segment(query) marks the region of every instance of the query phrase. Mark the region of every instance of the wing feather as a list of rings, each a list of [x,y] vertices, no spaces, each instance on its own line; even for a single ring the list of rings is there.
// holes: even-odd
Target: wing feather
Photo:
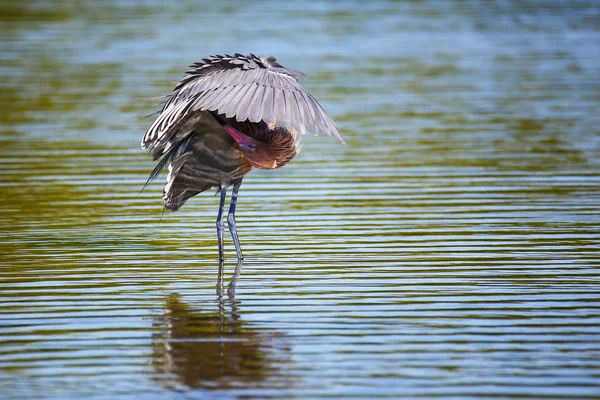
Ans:
[[[283,123],[282,119],[284,112],[284,104],[282,101],[282,91],[278,88],[274,88],[274,94],[271,105],[272,109],[273,122]]]
[[[236,114],[236,119],[239,121],[245,121],[249,116],[250,110],[253,104],[254,103],[259,101],[256,97],[256,93],[258,86],[256,83],[250,83],[247,91],[244,95],[240,100],[237,106],[238,111]]]
[[[257,123],[261,121],[262,118],[265,99],[266,89],[264,85],[257,85],[257,87],[254,100],[251,104],[249,108],[248,115],[248,120],[251,122]]]
[[[238,121],[237,114],[241,111],[238,107],[238,105],[243,98],[246,93],[251,89],[251,85],[242,85],[238,93],[231,100],[229,104],[229,109],[225,114],[227,118],[231,118],[235,116]]]
[[[299,92],[300,97],[302,98],[305,111],[305,122],[309,131],[315,135],[317,131],[317,124],[315,120],[315,112],[307,93]]]
[[[320,107],[316,104],[314,104],[315,115],[315,119],[318,126],[319,131],[323,132],[323,133],[327,134],[327,125]]]
[[[330,137],[334,137],[342,143],[344,143],[343,139],[335,122],[331,119],[323,108],[318,102],[310,93],[306,92],[307,96],[312,100],[316,115],[318,114],[321,121],[319,124],[319,128],[323,131],[324,134]]]
[[[300,101],[299,95],[296,94],[296,92],[292,92],[292,94],[294,102],[296,117],[296,121],[302,121],[294,126],[294,128],[302,134],[306,133],[305,132],[306,127],[305,123],[306,119],[304,115],[304,109],[303,105]]]
[[[207,110],[212,108],[216,102],[218,102],[221,97],[222,97],[222,93],[223,89],[221,88],[218,88],[211,90],[207,96],[201,99],[198,103],[203,105],[199,108],[202,110]]]
[[[235,86],[228,90],[225,90],[224,98],[223,102],[223,106],[218,109],[219,114],[224,114],[231,113],[232,108],[231,104],[234,99],[244,87],[242,86]]]
[[[294,115],[293,115],[291,102],[292,92],[286,90],[282,90],[283,108],[284,106],[283,112],[284,118],[281,119],[281,125],[288,126],[293,124],[293,119]]]
[[[227,104],[228,99],[227,101],[228,88],[222,88],[219,98],[211,105],[210,109],[215,110],[220,114],[224,113],[223,109]]]
[[[264,104],[262,115],[262,120],[267,123],[272,123],[276,121],[275,107],[273,107],[276,88],[275,90],[272,86],[265,85],[265,89]]]
[[[343,142],[338,128],[315,98],[300,85],[298,80],[305,77],[302,73],[282,66],[273,58],[258,57],[252,54],[247,56],[237,53],[233,56],[211,56],[198,63],[193,64],[187,74],[175,88],[172,95],[165,104],[158,118],[147,131],[142,140],[142,147],[154,149],[158,146],[166,147],[166,143],[175,135],[181,137],[187,133],[177,131],[182,127],[194,129],[188,125],[194,122],[195,114],[207,111],[216,111],[240,122],[247,120],[254,122],[264,121],[270,123],[274,122],[286,126],[292,126],[300,131],[306,129],[316,134],[318,130]]]
[[[239,82],[240,76],[243,75],[243,71],[242,71],[238,69],[233,69],[228,72],[228,73],[223,75],[221,85],[225,88],[229,87],[236,84],[236,82]]]

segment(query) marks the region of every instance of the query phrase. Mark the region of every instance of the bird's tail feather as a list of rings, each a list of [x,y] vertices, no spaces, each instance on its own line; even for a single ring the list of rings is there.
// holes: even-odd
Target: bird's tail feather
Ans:
[[[168,165],[182,153],[186,146],[190,138],[183,140],[173,146],[160,160],[151,173],[143,187],[142,191],[147,187],[149,183],[153,181],[160,173],[167,169]]]

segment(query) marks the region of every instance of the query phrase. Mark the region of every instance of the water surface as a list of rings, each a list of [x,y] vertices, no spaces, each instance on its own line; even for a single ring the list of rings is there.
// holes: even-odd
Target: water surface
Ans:
[[[600,255],[600,117],[600,27],[595,2],[529,2],[501,1],[357,2],[182,2],[36,2],[2,5],[0,209],[0,391],[13,399],[218,398],[598,398],[600,394],[599,275]],[[216,297],[217,247],[214,225],[219,199],[208,192],[191,199],[179,212],[162,214],[161,178],[139,193],[154,165],[138,145],[152,118],[141,118],[157,109],[155,97],[168,93],[190,63],[208,54],[235,51],[277,56],[281,63],[309,75],[305,84],[336,120],[347,142],[344,146],[326,137],[304,137],[302,153],[284,169],[250,173],[240,191],[237,222],[246,259],[236,293]],[[235,266],[235,252],[227,236],[225,268],[229,277]]]

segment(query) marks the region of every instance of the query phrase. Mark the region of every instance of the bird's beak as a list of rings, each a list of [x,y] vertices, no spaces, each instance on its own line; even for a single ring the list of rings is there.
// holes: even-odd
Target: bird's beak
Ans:
[[[238,144],[242,148],[248,149],[255,152],[256,148],[255,145],[251,144],[248,137],[244,134],[230,125],[223,125],[224,128]]]

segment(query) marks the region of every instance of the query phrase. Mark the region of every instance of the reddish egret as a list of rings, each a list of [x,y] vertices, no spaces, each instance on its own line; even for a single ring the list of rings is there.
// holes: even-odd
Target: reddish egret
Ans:
[[[167,99],[157,119],[142,138],[142,148],[149,150],[154,160],[161,159],[150,176],[149,181],[164,169],[168,169],[167,182],[162,193],[165,210],[176,211],[191,197],[212,187],[216,187],[221,196],[216,224],[219,250],[220,280],[223,260],[223,213],[227,187],[233,186],[227,221],[240,265],[243,258],[236,229],[235,214],[238,192],[243,178],[252,168],[271,169],[282,167],[295,157],[299,150],[297,133],[303,133],[307,130],[316,135],[319,131],[344,143],[338,128],[314,97],[298,83],[298,79],[306,77],[303,73],[281,66],[274,57],[236,54],[232,55],[214,55],[194,64]],[[239,272],[237,267],[235,281]]]

